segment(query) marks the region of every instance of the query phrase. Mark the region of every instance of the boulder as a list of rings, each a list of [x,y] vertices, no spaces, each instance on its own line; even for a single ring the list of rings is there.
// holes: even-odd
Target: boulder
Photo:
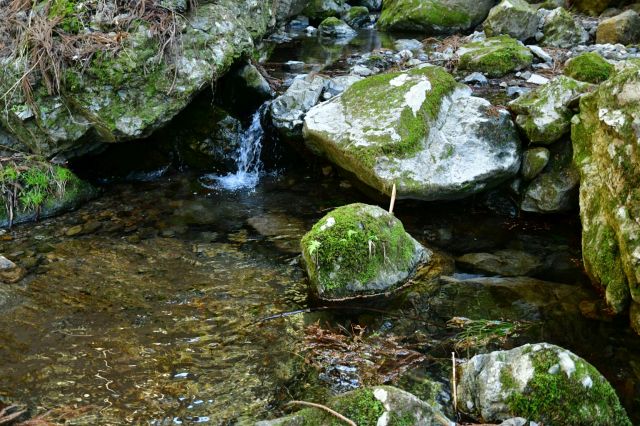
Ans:
[[[508,36],[504,35],[503,36],[489,37],[484,40],[467,43],[460,47],[456,53],[459,58],[459,68],[462,69],[481,72],[490,77],[501,77],[508,73],[524,69],[528,67],[532,64],[533,56],[530,50],[520,42]]]
[[[625,45],[634,44],[640,42],[640,16],[635,10],[628,10],[620,14],[602,21],[598,25],[596,35],[596,43],[599,44],[621,44]]]
[[[604,288],[605,298],[610,308],[617,313],[623,312],[629,305],[630,298],[640,303],[640,225],[637,220],[640,215],[640,155],[638,150],[640,138],[640,68],[628,68],[601,84],[595,92],[582,98],[580,102],[580,112],[572,121],[572,138],[574,153],[574,161],[580,172],[580,213],[582,224],[582,238],[583,258],[586,271],[597,285]]]
[[[302,13],[305,7],[307,6],[308,0],[279,0],[275,2],[276,6],[276,18],[278,22],[283,22],[289,19]]]
[[[604,377],[589,363],[566,349],[546,343],[524,345],[508,351],[498,351],[475,356],[460,366],[457,388],[459,407],[473,418],[486,422],[497,422],[517,416],[545,424],[562,425],[594,424],[607,425],[632,425],[614,390]]]
[[[348,24],[341,20],[335,17],[329,17],[322,21],[318,28],[319,33],[323,37],[331,38],[344,39],[352,38],[357,34]]]
[[[469,253],[457,258],[456,263],[463,268],[477,272],[505,276],[524,276],[532,274],[542,266],[542,262],[538,257],[523,251],[515,250],[500,250],[493,253]]]
[[[344,21],[352,28],[360,28],[372,23],[372,19],[368,9],[363,6],[355,6],[350,9],[347,12],[343,17]]]
[[[537,147],[526,150],[523,155],[522,168],[521,175],[527,181],[529,181],[536,177],[547,165],[550,157],[550,153],[548,149],[543,147]]]
[[[450,34],[458,32],[471,30],[482,22],[486,17],[493,4],[493,0],[481,0],[477,1],[465,0],[384,0],[382,12],[378,21],[378,26],[384,30],[418,31],[427,35]]]
[[[558,76],[545,85],[520,97],[509,103],[509,108],[517,114],[516,122],[532,143],[550,144],[558,140],[570,130],[570,123],[573,113],[569,107],[570,102],[580,95],[591,89],[592,85],[564,76]]]
[[[579,11],[591,15],[596,16],[608,8],[610,4],[615,2],[612,0],[575,0],[570,3]]]
[[[519,40],[524,41],[534,38],[538,30],[539,22],[539,17],[536,9],[524,0],[502,0],[500,3],[491,9],[483,25],[485,34],[488,36],[508,35]]]
[[[519,141],[509,115],[506,111],[496,109],[486,100],[471,96],[470,88],[458,84],[442,67],[426,66],[407,71],[377,75],[355,83],[340,96],[314,107],[306,114],[303,132],[307,146],[315,153],[326,156],[335,164],[353,173],[360,181],[388,195],[396,184],[398,198],[413,198],[427,200],[460,199],[500,183],[514,175],[519,168]]]
[[[309,0],[303,12],[304,15],[307,16],[316,23],[330,17],[338,17],[345,13],[349,8],[349,7],[344,0]]]
[[[426,402],[403,390],[389,386],[376,386],[368,388],[363,388],[348,392],[332,398],[327,402],[320,402],[358,424],[359,425],[445,426],[454,426],[455,424],[442,413],[441,406],[433,401]],[[337,419],[325,411],[315,408],[306,408],[293,414],[279,419],[257,422],[255,426],[288,426],[311,425],[326,425],[333,424]]]
[[[563,8],[556,8],[543,15],[542,22],[542,27],[543,37],[540,43],[545,46],[560,48],[571,48],[578,44],[585,43],[589,38],[588,34],[584,29],[573,17],[568,11]]]
[[[608,79],[613,74],[615,67],[595,52],[586,52],[568,60],[565,65],[563,73],[568,76],[577,80],[590,83],[597,84]]]
[[[371,295],[377,295],[394,290],[401,285],[414,273],[418,266],[430,260],[432,253],[406,233],[401,222],[392,215],[379,207],[357,203],[337,208],[320,220],[301,240],[302,256],[310,282],[312,293],[322,300],[342,300]]]
[[[176,57],[170,61],[158,60],[159,46],[147,24],[140,22],[122,37],[123,48],[114,54],[94,54],[89,62],[78,61],[78,67],[69,67],[62,76],[64,96],[49,95],[42,80],[35,80],[32,95],[37,111],[33,112],[21,91],[11,91],[11,95],[0,99],[1,108],[9,113],[0,117],[3,126],[12,131],[17,139],[28,147],[30,151],[48,158],[55,156],[72,157],[94,149],[101,143],[118,142],[145,137],[166,124],[215,78],[225,73],[236,59],[253,51],[253,39],[265,35],[273,20],[271,2],[223,0],[217,2],[202,4],[185,16],[177,15],[178,27],[176,46],[180,46]],[[6,58],[0,60],[0,91],[5,94],[29,66],[21,60]]]
[[[325,79],[317,75],[307,75],[302,78],[296,78],[284,94],[275,99],[270,106],[270,114],[273,126],[277,129],[281,136],[287,139],[294,139],[300,137],[303,123],[303,118],[308,111],[319,102],[322,93],[324,89]]]
[[[572,150],[571,145],[567,140],[554,144],[551,148],[551,155],[546,169],[541,173],[525,188],[520,206],[521,210],[538,213],[554,213],[574,210],[577,206],[577,190],[579,182],[579,174],[572,162]]]

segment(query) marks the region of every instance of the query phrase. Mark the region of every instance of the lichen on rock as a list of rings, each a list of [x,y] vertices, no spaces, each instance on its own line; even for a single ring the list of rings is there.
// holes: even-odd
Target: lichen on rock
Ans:
[[[520,42],[506,35],[490,37],[482,41],[476,41],[465,44],[456,52],[459,57],[459,68],[468,70],[481,72],[491,77],[500,77],[510,72],[521,70],[530,66],[532,62],[533,58],[532,52]]]
[[[540,19],[535,8],[524,0],[502,0],[500,3],[491,9],[483,25],[485,34],[489,37],[503,35],[508,35],[521,41],[525,41],[534,37],[537,31]]]

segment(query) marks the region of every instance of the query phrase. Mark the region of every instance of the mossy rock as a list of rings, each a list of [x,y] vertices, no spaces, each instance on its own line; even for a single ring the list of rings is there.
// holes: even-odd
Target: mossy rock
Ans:
[[[463,198],[498,184],[514,175],[519,167],[519,142],[509,115],[506,111],[494,110],[488,101],[471,96],[471,92],[466,86],[458,85],[450,74],[440,67],[427,66],[406,71],[382,74],[356,82],[342,94],[309,110],[305,118],[303,132],[306,144],[314,153],[328,157],[330,161],[355,175],[360,181],[381,192],[389,195],[396,184],[398,198],[412,198],[430,200]]]
[[[524,0],[502,0],[499,4],[492,8],[483,24],[485,34],[490,37],[502,35],[507,35],[522,41],[525,41],[534,37],[538,29],[539,19],[537,11],[534,7]]]
[[[596,16],[603,12],[606,9],[616,2],[612,0],[573,0],[571,3],[574,8],[578,11],[585,13],[589,15]]]
[[[341,38],[352,37],[356,35],[356,32],[346,23],[342,20],[338,18],[334,17],[329,17],[322,21],[318,28],[320,35],[326,37]]]
[[[608,79],[613,73],[616,68],[596,52],[588,52],[579,55],[567,61],[563,74],[580,81],[596,84],[600,83]]]
[[[628,10],[620,14],[601,21],[598,25],[596,33],[596,43],[601,44],[605,44],[609,43],[614,44],[619,43],[625,45],[636,44],[640,42],[640,14],[633,10]]]
[[[482,22],[486,17],[493,3],[489,0],[472,1],[468,0],[385,0],[383,4],[382,12],[378,21],[378,26],[384,30],[420,31],[426,35],[443,34],[451,34],[456,32],[470,30]]]
[[[573,112],[569,107],[570,102],[576,97],[590,90],[594,86],[562,75],[553,79],[548,83],[524,95],[509,103],[509,108],[517,114],[516,122],[532,143],[550,144],[558,140],[570,130]]]
[[[43,160],[28,158],[22,158],[15,161],[5,161],[0,168],[0,185],[3,190],[3,198],[8,196],[6,190],[16,190],[16,199],[14,204],[9,199],[4,199],[3,207],[0,211],[0,228],[11,225],[53,216],[78,207],[82,203],[95,196],[98,192],[94,187],[78,178],[75,174],[65,167],[50,164]]]
[[[547,165],[550,157],[550,153],[548,149],[543,147],[537,147],[535,148],[531,148],[524,152],[522,166],[522,176],[525,180],[529,181],[536,177]]]
[[[349,9],[344,0],[310,0],[302,13],[315,22],[319,22],[331,17],[339,17]]]
[[[346,23],[353,28],[357,28],[362,26],[370,22],[370,14],[368,9],[364,6],[354,6],[345,14],[343,18]]]
[[[640,249],[640,227],[636,218],[640,217],[640,153],[637,141],[639,137],[637,124],[640,113],[640,68],[630,67],[611,77],[600,85],[596,91],[582,98],[580,102],[580,113],[573,118],[571,133],[574,153],[573,160],[580,172],[580,213],[582,224],[582,245],[583,259],[586,271],[596,285],[604,289],[605,299],[610,309],[617,314],[627,310],[631,298],[636,302],[640,301],[640,266],[636,260]]]
[[[533,56],[529,49],[525,47],[522,43],[508,36],[504,36],[490,37],[485,40],[468,43],[462,46],[457,53],[459,57],[459,69],[482,72],[484,74],[491,77],[500,77],[512,72],[524,69],[530,66],[533,60]]]
[[[632,425],[614,390],[604,377],[589,363],[569,351],[554,345],[542,344],[529,344],[507,351],[500,351],[475,356],[462,366],[457,388],[459,405],[473,418],[486,422],[499,422],[516,416],[554,426],[572,425]]]
[[[563,8],[558,7],[547,13],[542,20],[542,31],[544,35],[541,41],[541,45],[559,48],[570,48],[588,40],[588,34],[569,12]]]
[[[336,300],[382,294],[393,290],[402,285],[415,271],[419,265],[428,262],[432,254],[406,233],[401,222],[391,214],[376,206],[356,203],[337,208],[320,220],[301,240],[302,257],[309,277],[312,293],[322,300]]]
[[[375,426],[383,424],[389,426],[450,426],[454,424],[442,414],[440,406],[434,402],[427,402],[419,400],[416,396],[397,388],[389,386],[376,386],[369,388],[363,388],[343,394],[321,403],[325,405],[361,426]],[[291,415],[274,420],[257,422],[255,426],[341,426],[345,423],[320,408],[305,408]]]

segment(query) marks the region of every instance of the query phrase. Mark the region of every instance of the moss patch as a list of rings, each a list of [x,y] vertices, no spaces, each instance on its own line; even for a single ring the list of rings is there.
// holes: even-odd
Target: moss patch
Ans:
[[[608,79],[613,73],[615,69],[613,65],[610,64],[596,52],[588,52],[577,56],[569,60],[564,70],[564,74],[577,80],[592,83],[600,83]]]
[[[433,31],[436,27],[457,29],[466,28],[471,24],[471,18],[469,14],[462,10],[458,10],[450,6],[446,6],[435,0],[424,1],[422,0],[390,0],[383,3],[383,9],[379,19],[378,24],[382,29],[389,29],[419,31]]]

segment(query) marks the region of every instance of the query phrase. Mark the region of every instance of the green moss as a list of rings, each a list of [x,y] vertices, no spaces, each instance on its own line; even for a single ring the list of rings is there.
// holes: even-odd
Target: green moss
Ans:
[[[558,354],[554,348],[544,348],[530,354],[535,371],[523,392],[513,392],[508,399],[507,403],[511,414],[529,419],[542,420],[545,424],[564,425],[592,424],[597,425],[631,425],[631,424],[612,387],[593,366],[582,360],[574,359],[575,369],[570,379],[558,364]],[[501,375],[501,380],[511,384],[512,388],[516,381],[511,382],[507,375]],[[583,385],[581,381],[588,377],[593,385],[589,386]]]
[[[484,41],[472,42],[461,47],[466,50],[459,58],[459,68],[482,72],[491,77],[499,77],[511,72],[525,68],[531,65],[533,57],[530,51],[516,40],[506,35],[488,38]]]
[[[608,79],[613,74],[615,67],[609,63],[596,52],[588,52],[577,56],[569,60],[564,70],[564,74],[577,80],[593,83],[600,83]]]
[[[402,415],[397,413],[393,412],[390,417],[389,421],[388,426],[413,426],[416,424],[416,420],[415,416],[410,413],[406,413]]]
[[[322,21],[319,27],[335,27],[343,24],[345,23],[341,20],[335,17],[328,17]]]
[[[49,18],[60,18],[61,22],[57,25],[67,32],[77,34],[82,28],[82,23],[77,16],[78,14],[76,11],[77,1],[73,0],[52,0],[49,12]]]
[[[369,10],[364,6],[354,6],[350,8],[346,15],[346,20],[348,21],[352,21],[366,16],[369,14]]]
[[[342,297],[348,294],[346,290],[349,286],[363,286],[378,276],[381,271],[390,263],[402,270],[410,267],[414,255],[415,247],[412,239],[407,235],[401,222],[393,217],[386,215],[377,217],[371,214],[372,206],[357,203],[337,208],[318,222],[301,240],[302,252],[310,274],[310,280],[321,284],[324,296]],[[328,225],[329,221],[334,222],[332,226]]]
[[[359,389],[333,399],[326,405],[353,421],[359,426],[376,426],[379,418],[385,411],[383,404],[374,397],[372,389]],[[304,426],[343,426],[344,422],[329,414],[322,410],[314,408],[308,408],[298,412],[296,416],[304,419]]]
[[[391,0],[383,2],[383,9],[379,18],[378,25],[383,29],[392,29],[401,30],[420,31],[424,30],[431,31],[436,27],[451,28],[467,28],[471,23],[471,16],[465,11],[456,9],[455,6],[445,6],[435,0],[426,1],[420,0]]]

